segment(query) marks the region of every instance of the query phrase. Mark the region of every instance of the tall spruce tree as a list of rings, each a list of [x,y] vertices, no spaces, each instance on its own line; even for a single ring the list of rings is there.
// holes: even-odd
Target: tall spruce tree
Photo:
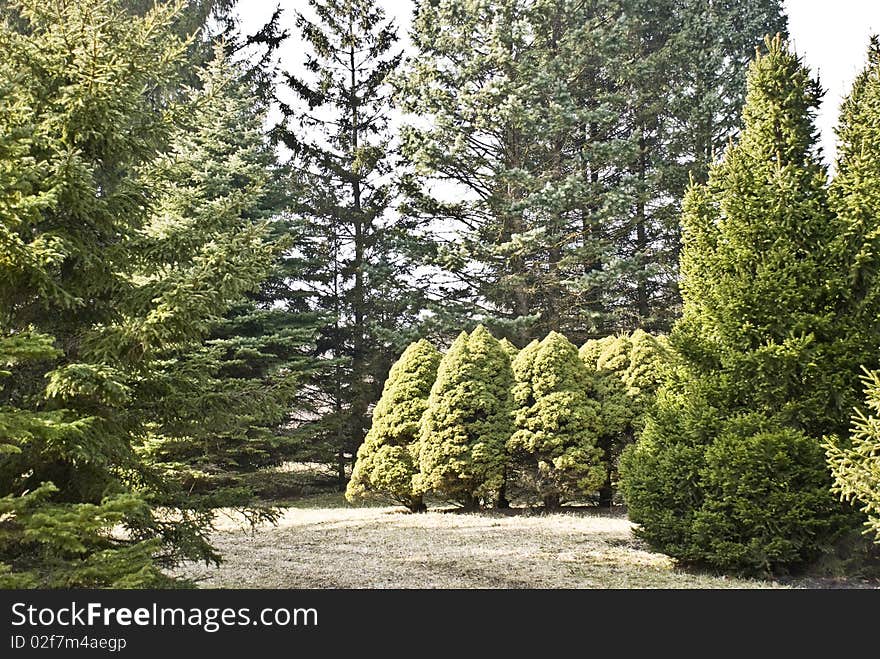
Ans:
[[[372,495],[389,498],[404,505],[415,513],[425,509],[421,494],[414,489],[414,479],[419,469],[418,441],[421,419],[427,406],[429,394],[436,379],[441,355],[431,343],[423,339],[410,345],[392,367],[385,382],[382,396],[373,411],[372,425],[358,452],[356,461],[346,492],[346,498],[351,500]]]
[[[509,356],[499,342],[481,324],[469,335],[462,331],[440,362],[436,380],[431,390],[426,411],[422,419],[418,449],[420,470],[416,480],[416,491],[432,492],[449,499],[459,501],[467,510],[476,510],[484,501],[496,502],[504,481],[507,442],[512,432],[511,401],[512,374]]]
[[[369,408],[380,396],[383,380],[395,358],[413,337],[422,305],[413,279],[412,248],[419,243],[414,224],[394,214],[395,184],[392,176],[394,163],[389,122],[391,107],[387,78],[397,69],[401,56],[396,49],[396,28],[375,0],[309,0],[311,17],[297,13],[297,26],[308,49],[304,76],[287,75],[287,84],[294,99],[282,96],[285,121],[276,131],[279,141],[291,151],[297,200],[292,212],[303,219],[297,251],[300,261],[299,283],[308,307],[322,317],[315,353],[326,360],[326,368],[311,382],[313,420],[302,429],[312,446],[336,463],[340,488],[344,488],[347,464],[362,441],[369,426]]]
[[[769,572],[787,569],[815,558],[850,522],[829,494],[830,481],[819,446],[821,436],[846,428],[852,375],[840,353],[846,340],[835,312],[844,275],[833,245],[840,228],[828,206],[825,170],[820,161],[813,119],[822,92],[797,57],[778,36],[751,65],[742,136],[710,174],[708,185],[693,184],[686,197],[683,221],[682,288],[685,311],[671,338],[683,361],[662,390],[641,440],[622,459],[623,489],[632,519],[640,524],[640,534],[656,547],[676,557],[726,569]]]
[[[866,69],[857,77],[850,94],[843,104],[837,134],[839,139],[836,175],[831,187],[832,205],[842,224],[838,243],[839,253],[847,270],[846,311],[840,315],[849,321],[846,330],[849,344],[854,344],[856,362],[865,367],[875,370],[878,364],[877,347],[880,342],[880,227],[880,38],[873,37],[870,44]],[[864,378],[866,402],[857,406],[850,434],[829,438],[825,448],[835,480],[835,491],[861,508],[869,516],[868,528],[877,533],[880,529],[878,518],[880,464],[877,439],[878,383],[876,371],[872,370]]]
[[[403,109],[422,118],[404,129],[403,151],[415,166],[410,208],[440,222],[438,265],[450,273],[437,295],[444,304],[463,304],[462,314],[480,314],[522,344],[558,329],[579,343],[590,337],[642,326],[668,328],[677,310],[676,267],[678,246],[677,209],[692,169],[700,180],[713,153],[730,139],[744,96],[743,76],[726,77],[727,71],[750,56],[767,32],[784,31],[785,21],[778,0],[750,3],[649,2],[641,0],[509,0],[497,3],[443,1],[418,3],[411,40],[419,53],[410,60],[398,85]],[[712,42],[696,40],[695,25],[708,16],[719,31]],[[693,137],[709,115],[714,119],[708,145]],[[696,71],[707,79],[697,85]],[[693,111],[696,96],[702,113]],[[709,84],[723,79],[722,89]]]
[[[199,489],[199,481],[217,471],[248,469],[277,463],[297,445],[284,431],[312,359],[306,356],[314,330],[306,317],[275,306],[276,296],[260,300],[268,284],[248,300],[241,300],[225,317],[212,322],[207,340],[199,349],[169,356],[162,368],[162,375],[149,382],[156,409],[162,411],[156,428],[144,448],[147,455],[165,466],[170,477],[187,477],[190,489]],[[201,84],[191,92],[194,111],[187,124],[178,128],[171,140],[172,148],[155,163],[153,176],[165,182],[156,202],[157,219],[150,226],[150,253],[176,265],[191,257],[193,247],[276,217],[283,199],[273,151],[264,133],[265,110],[243,68],[230,60],[218,45],[213,62],[198,72]],[[272,222],[275,234],[287,228],[283,219]],[[276,278],[283,275],[283,259],[275,263]]]
[[[184,558],[217,559],[207,539],[211,516],[141,460],[133,448],[167,420],[152,390],[169,358],[197,349],[212,321],[259,281],[275,256],[262,222],[230,221],[214,231],[195,231],[183,249],[167,249],[161,231],[188,217],[162,214],[160,201],[175,183],[162,177],[157,161],[193,107],[187,102],[161,103],[154,90],[171,88],[184,65],[187,45],[172,32],[180,5],[158,5],[141,17],[132,17],[119,2],[43,3],[19,0],[6,4],[0,25],[0,83],[3,87],[2,122],[0,273],[0,351],[7,369],[0,400],[4,449],[0,461],[0,556],[7,584],[57,587],[162,585],[169,581],[158,569]]]
[[[601,407],[589,372],[579,356],[577,348],[560,334],[553,332],[539,343],[531,343],[513,362],[514,385],[513,394],[515,431],[508,442],[508,450],[519,469],[515,470],[520,486],[531,489],[549,510],[557,510],[563,501],[593,494],[605,480],[607,468],[599,441],[602,423]]]

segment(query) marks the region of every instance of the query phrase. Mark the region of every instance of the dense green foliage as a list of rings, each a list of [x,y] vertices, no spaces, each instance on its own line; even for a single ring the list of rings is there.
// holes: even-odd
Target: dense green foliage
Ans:
[[[866,528],[875,535],[876,541],[880,543],[880,419],[880,375],[876,372],[870,372],[864,379],[866,387],[866,404],[869,414],[859,411],[854,416],[851,434],[846,445],[842,446],[837,438],[826,442],[825,447],[829,464],[835,480],[833,489],[844,499],[858,505],[867,516]]]
[[[841,252],[849,265],[848,290],[849,339],[861,352],[860,364],[876,365],[880,327],[880,283],[878,279],[880,227],[880,38],[871,41],[866,69],[855,81],[851,94],[844,102],[838,129],[839,143],[837,174],[831,188],[831,202],[842,224],[840,235]],[[875,371],[863,379],[866,386],[866,411],[860,405],[852,422],[851,434],[831,438],[826,444],[829,463],[835,479],[835,491],[861,508],[868,516],[868,527],[880,538],[880,455],[876,417],[878,412],[878,383]]]
[[[309,0],[309,13],[296,13],[296,25],[304,46],[305,68],[301,75],[287,74],[278,93],[285,120],[272,133],[289,152],[294,184],[292,211],[295,218],[297,269],[292,275],[298,286],[301,309],[319,315],[315,354],[323,363],[308,383],[300,415],[303,457],[337,464],[339,486],[344,488],[349,461],[363,440],[370,424],[369,409],[380,397],[383,380],[396,356],[417,336],[418,314],[423,307],[420,292],[412,278],[414,256],[422,247],[413,222],[393,215],[396,186],[389,120],[393,108],[387,81],[400,63],[396,28],[375,0]]]
[[[279,433],[294,400],[306,361],[302,347],[310,337],[310,327],[297,328],[295,314],[242,300],[224,320],[211,323],[207,341],[197,349],[169,354],[161,364],[152,389],[164,421],[153,428],[143,453],[159,463],[175,478],[196,479],[201,472],[232,469],[237,470],[274,463],[290,440]],[[192,94],[193,115],[172,134],[170,150],[154,163],[154,176],[165,182],[154,206],[158,220],[150,226],[153,254],[163,253],[167,260],[178,264],[191,258],[193,246],[217,240],[225,234],[234,234],[271,217],[277,194],[273,168],[274,156],[262,133],[263,113],[254,105],[251,86],[243,84],[244,75],[218,50],[215,60],[201,73],[202,83]],[[184,465],[198,467],[195,473]]]
[[[601,405],[602,422],[599,443],[604,453],[604,460],[608,467],[606,479],[600,490],[599,502],[602,507],[610,506],[619,481],[618,462],[623,449],[638,439],[644,427],[646,413],[653,403],[658,389],[674,362],[674,355],[665,337],[652,335],[637,329],[632,335],[616,335],[588,341],[580,348],[580,357],[591,374],[597,399]]]
[[[0,27],[0,82],[3,86],[0,227],[0,329],[5,370],[1,402],[4,452],[0,461],[0,493],[3,503],[1,557],[10,584],[54,586],[141,586],[167,583],[157,568],[184,558],[217,558],[206,538],[209,513],[141,459],[133,446],[165,433],[177,418],[176,400],[162,398],[170,362],[200,346],[213,320],[261,280],[275,256],[265,224],[241,214],[248,197],[212,201],[197,193],[188,198],[171,145],[200,117],[198,92],[162,106],[150,90],[170,87],[185,64],[186,44],[171,31],[178,7],[161,5],[134,19],[115,2],[42,3],[9,2],[7,18]]]
[[[407,210],[439,221],[436,264],[448,274],[438,296],[441,315],[453,317],[489,316],[493,326],[522,345],[555,329],[577,341],[625,329],[668,327],[678,310],[675,281],[679,204],[691,171],[702,181],[714,155],[736,131],[745,90],[743,68],[765,34],[786,31],[779,0],[722,3],[627,0],[505,0],[501,2],[418,1],[411,37],[416,51],[396,81],[402,109],[419,117],[402,131],[402,151],[413,166]]]
[[[686,196],[683,220],[682,287],[685,310],[671,338],[683,361],[660,392],[640,442],[622,458],[623,489],[632,519],[640,524],[640,534],[654,546],[675,557],[731,569],[775,572],[816,558],[851,522],[829,494],[830,481],[818,443],[823,434],[845,430],[853,385],[852,358],[836,312],[847,275],[834,250],[838,226],[827,202],[826,173],[817,156],[812,115],[822,93],[798,59],[779,38],[768,43],[769,52],[751,64],[743,134],[711,171],[708,185],[693,185]]]
[[[468,509],[540,501],[547,509],[593,497],[608,507],[619,484],[642,538],[677,559],[731,571],[778,573],[808,564],[864,519],[880,539],[880,38],[872,40],[867,65],[842,107],[836,175],[829,184],[812,121],[823,91],[784,42],[786,23],[780,0],[709,2],[701,0],[418,0],[413,4],[412,57],[405,60],[396,27],[376,0],[309,0],[291,20],[279,8],[256,34],[242,34],[236,0],[86,0],[75,2],[0,1],[0,587],[160,587],[176,585],[165,570],[186,560],[220,560],[209,539],[216,507],[237,507],[253,521],[274,519],[247,487],[289,460],[327,464],[334,487],[344,488],[354,458],[347,498],[385,498],[419,512],[427,495],[458,502]],[[301,39],[304,57],[285,73],[276,51],[289,34]],[[864,367],[867,402],[858,395]]]
[[[513,379],[509,356],[499,342],[481,324],[469,335],[463,331],[440,361],[436,380],[430,392],[427,409],[422,419],[419,443],[419,458],[420,472],[416,479],[418,491],[435,493],[442,497],[458,501],[470,509],[475,509],[483,502],[494,501],[503,484],[507,442],[511,434],[511,390]]]
[[[507,444],[515,469],[508,471],[508,477],[513,477],[521,487],[533,491],[548,509],[558,508],[563,500],[594,493],[605,479],[607,467],[602,461],[603,453],[598,444],[602,418],[600,403],[596,398],[589,371],[579,357],[577,348],[559,333],[552,332],[539,343],[534,342],[521,351],[513,363],[514,384],[513,395],[515,431]]]
[[[417,442],[419,437],[421,418],[427,407],[429,394],[436,379],[441,355],[429,341],[422,340],[410,345],[392,367],[385,382],[382,395],[373,412],[371,428],[358,451],[357,460],[347,487],[346,498],[351,500],[372,495],[380,495],[398,502],[417,512],[424,508],[421,495],[414,490],[413,480],[418,471],[419,459]]]

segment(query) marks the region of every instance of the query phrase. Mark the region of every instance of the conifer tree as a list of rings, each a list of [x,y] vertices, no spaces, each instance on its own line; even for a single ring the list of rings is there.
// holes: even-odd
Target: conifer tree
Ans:
[[[233,210],[216,208],[224,219],[219,229],[180,237],[184,249],[172,248],[161,237],[176,224],[199,223],[184,213],[163,215],[160,201],[175,183],[164,178],[157,160],[193,109],[188,102],[162,101],[153,90],[172,88],[185,62],[186,44],[172,32],[179,5],[159,4],[141,17],[132,17],[119,2],[42,3],[19,0],[7,4],[0,25],[0,86],[5,88],[0,113],[0,200],[0,301],[0,349],[7,373],[0,396],[4,451],[0,459],[0,555],[5,583],[48,587],[153,586],[169,583],[159,568],[185,558],[218,559],[207,538],[212,514],[174,489],[132,449],[168,420],[152,389],[168,360],[198,348],[213,320],[261,280],[275,255],[264,224],[232,220]]]
[[[858,406],[849,435],[830,437],[824,445],[834,478],[836,492],[862,509],[868,516],[868,528],[880,538],[880,491],[880,467],[877,425],[878,402],[877,353],[880,336],[880,228],[880,38],[873,37],[870,44],[866,69],[857,77],[850,94],[844,102],[838,127],[838,148],[837,173],[831,187],[832,205],[842,224],[838,242],[839,254],[847,271],[846,288],[841,296],[847,303],[846,312],[838,315],[848,322],[844,330],[847,342],[852,346],[856,363],[871,370],[864,378],[866,402]]]
[[[502,485],[506,456],[505,445],[512,432],[511,413],[512,374],[509,357],[499,343],[481,324],[471,334],[461,333],[440,362],[436,380],[431,390],[426,411],[422,419],[419,443],[420,473],[416,480],[418,492],[432,491],[443,497],[458,501],[468,510],[478,509],[481,501],[494,501]]]
[[[833,490],[843,499],[856,505],[867,516],[866,529],[875,536],[875,542],[880,542],[880,420],[880,376],[875,370],[863,377],[866,388],[866,405],[868,413],[857,411],[853,419],[851,434],[846,444],[842,444],[838,438],[831,438],[825,442],[826,456],[834,478]]]
[[[658,401],[640,441],[624,454],[621,464],[623,490],[632,519],[640,525],[639,533],[657,548],[673,556],[726,569],[763,572],[783,570],[815,558],[850,522],[829,492],[830,478],[822,462],[819,437],[845,426],[848,413],[841,409],[851,377],[839,355],[839,329],[834,312],[842,274],[832,248],[839,229],[827,204],[826,175],[817,152],[813,116],[822,92],[797,57],[778,36],[751,65],[743,134],[711,172],[708,185],[692,185],[685,200],[682,262],[684,313],[671,338],[682,359],[658,394]]]
[[[424,339],[410,345],[391,369],[385,382],[382,396],[374,409],[371,428],[358,451],[357,460],[347,487],[346,496],[350,501],[373,495],[384,496],[404,505],[414,513],[425,509],[421,495],[415,491],[413,481],[418,471],[419,460],[417,443],[421,419],[427,406],[429,394],[436,379],[441,355],[431,343]]]
[[[608,346],[616,341],[617,337],[612,335],[608,335],[599,339],[591,339],[584,343],[579,350],[579,354],[582,360],[591,371],[595,371],[599,369],[599,361],[603,353]]]
[[[156,408],[164,411],[143,451],[175,478],[184,478],[191,489],[206,486],[213,471],[250,469],[276,463],[291,450],[292,440],[282,432],[312,361],[305,355],[314,330],[307,318],[273,306],[278,296],[261,303],[259,294],[241,302],[225,317],[211,323],[208,338],[201,348],[170,356],[150,385]],[[157,198],[156,220],[150,225],[150,253],[174,265],[186,261],[195,246],[272,219],[279,210],[280,182],[274,154],[262,131],[265,114],[242,67],[235,64],[217,46],[214,60],[198,73],[201,83],[191,92],[194,111],[187,124],[177,129],[171,141],[172,149],[155,162],[153,176],[166,182]],[[281,259],[275,263],[275,271],[284,266]]]
[[[785,31],[780,0],[722,3],[633,0],[509,0],[487,3],[442,0],[418,3],[411,37],[417,52],[396,81],[403,109],[421,118],[404,127],[402,151],[413,167],[407,210],[439,221],[437,265],[448,273],[437,296],[447,310],[454,304],[464,316],[478,314],[520,345],[556,329],[579,343],[593,336],[640,327],[668,329],[679,307],[676,283],[679,201],[693,169],[701,181],[708,163],[733,134],[745,93],[743,77],[731,74],[768,32]],[[704,22],[712,26],[709,39],[703,38]]]
[[[632,435],[634,440],[639,436],[644,427],[646,414],[655,397],[657,391],[665,379],[669,369],[674,367],[675,358],[665,336],[654,336],[642,330],[637,330],[629,337],[630,349],[628,365],[621,375],[630,402]]]
[[[863,367],[874,371],[880,364],[877,347],[880,342],[880,245],[880,195],[877,187],[880,182],[880,111],[877,106],[880,95],[880,37],[871,39],[866,69],[856,78],[851,92],[842,105],[840,120],[837,128],[838,142],[836,174],[830,187],[830,203],[841,224],[834,250],[847,276],[839,284],[838,296],[840,303],[837,314],[846,351],[851,359],[849,367],[853,380],[847,387],[841,389],[848,397],[840,402],[851,409],[861,404],[861,397],[851,394],[859,389],[855,379]]]
[[[392,171],[395,164],[388,121],[392,109],[388,79],[400,64],[396,27],[374,0],[309,0],[310,16],[298,12],[295,23],[306,47],[304,76],[286,75],[286,90],[278,93],[285,118],[274,134],[290,152],[295,185],[293,214],[301,219],[297,244],[299,293],[306,308],[321,318],[315,351],[325,365],[308,384],[313,396],[308,414],[314,419],[300,430],[304,441],[313,447],[314,456],[335,463],[340,487],[344,490],[348,463],[362,441],[369,426],[369,406],[379,399],[383,380],[395,358],[413,338],[422,307],[421,296],[414,280],[413,254],[422,248],[414,222],[393,216],[396,186]]]
[[[640,329],[628,336],[620,335],[590,340],[581,347],[580,356],[594,380],[597,399],[601,402],[602,428],[599,443],[604,452],[604,459],[609,467],[606,480],[599,492],[599,506],[606,507],[611,506],[618,480],[617,465],[622,451],[639,438],[644,427],[646,412],[653,403],[658,389],[674,359],[665,337],[655,337]]]
[[[531,487],[548,510],[557,509],[564,500],[594,493],[605,479],[606,467],[602,460],[603,450],[597,445],[601,426],[601,411],[589,373],[579,357],[577,348],[560,334],[553,332],[539,343],[534,342],[520,353],[513,365],[514,379],[515,431],[508,442],[508,448],[518,466],[517,475],[522,486]]]
[[[499,341],[502,347],[512,360],[515,358],[519,351],[513,343],[509,339],[503,338]]]

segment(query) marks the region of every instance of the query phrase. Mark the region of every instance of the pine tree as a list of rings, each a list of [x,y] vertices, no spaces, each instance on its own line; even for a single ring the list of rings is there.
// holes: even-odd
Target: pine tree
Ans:
[[[629,337],[630,353],[627,367],[621,375],[630,403],[631,418],[629,422],[632,429],[633,440],[637,439],[645,425],[645,415],[652,404],[657,391],[664,381],[669,370],[674,367],[675,357],[665,336],[654,336],[641,330],[637,330]]]
[[[357,460],[347,487],[346,498],[351,500],[372,495],[384,496],[404,505],[414,513],[425,509],[421,494],[414,491],[413,481],[418,471],[419,460],[417,443],[421,419],[427,406],[429,394],[436,379],[441,355],[431,343],[424,339],[410,345],[391,369],[385,382],[382,396],[374,409],[371,428],[358,451]]]
[[[174,489],[132,449],[169,420],[151,388],[169,359],[197,349],[214,319],[259,282],[275,256],[261,222],[235,222],[180,238],[186,249],[174,249],[161,238],[176,222],[198,224],[182,214],[164,215],[160,203],[174,183],[163,178],[158,158],[178,134],[174,128],[194,111],[189,103],[164,100],[153,91],[172,88],[185,62],[186,44],[172,33],[179,5],[159,5],[141,17],[132,17],[119,2],[41,3],[24,0],[8,3],[0,28],[0,86],[4,87],[0,155],[0,254],[0,343],[7,374],[0,397],[4,450],[0,460],[0,556],[7,584],[51,587],[154,586],[169,583],[159,569],[185,558],[218,559],[207,539],[212,514]],[[216,208],[228,220],[230,209]]]
[[[388,122],[392,108],[387,80],[399,65],[396,28],[374,0],[309,0],[313,20],[299,12],[296,23],[306,46],[305,77],[287,76],[287,85],[295,100],[282,103],[285,121],[276,131],[277,138],[292,154],[291,165],[296,181],[294,215],[301,217],[298,246],[300,291],[307,308],[321,317],[315,354],[326,362],[309,386],[313,394],[310,414],[317,419],[302,428],[303,439],[317,456],[336,463],[340,488],[344,488],[348,461],[363,440],[369,424],[369,407],[379,398],[384,377],[395,358],[413,338],[423,304],[414,280],[413,251],[420,249],[415,224],[393,216],[392,208],[396,193],[391,171],[395,165]]]
[[[420,473],[416,480],[418,491],[427,492],[432,491],[443,497],[459,501],[468,510],[478,509],[481,500],[494,501],[502,485],[506,458],[505,445],[512,432],[511,407],[512,374],[509,357],[496,339],[481,324],[469,335],[462,331],[440,362],[436,380],[431,390],[426,411],[422,419],[419,443]]]
[[[685,200],[682,262],[684,313],[671,338],[682,359],[661,390],[641,440],[621,459],[622,483],[631,518],[640,524],[640,534],[655,547],[676,557],[726,569],[771,572],[810,561],[849,524],[830,494],[828,473],[823,464],[818,438],[845,425],[847,413],[839,407],[852,377],[839,356],[840,329],[834,313],[842,275],[832,247],[839,228],[827,204],[826,175],[817,152],[813,115],[822,93],[799,60],[777,36],[751,66],[743,134],[711,172],[708,185],[692,185]]]
[[[880,94],[880,38],[873,38],[869,50],[867,67],[855,81],[851,92],[842,105],[837,133],[839,140],[836,174],[830,188],[830,200],[832,208],[841,223],[835,247],[836,254],[846,272],[846,278],[840,282],[838,315],[838,322],[847,324],[840,331],[846,338],[846,348],[852,359],[850,365],[854,380],[844,389],[849,397],[840,402],[851,409],[862,401],[849,393],[859,390],[854,378],[862,366],[872,370],[880,364],[876,349],[880,341],[880,280],[877,276],[880,263],[880,197],[877,186],[880,181],[880,110],[877,105]]]
[[[640,327],[667,329],[679,307],[675,281],[678,247],[677,210],[691,169],[701,176],[714,152],[729,140],[744,97],[743,77],[726,74],[753,51],[766,33],[785,29],[779,1],[712,3],[635,0],[511,0],[493,3],[419,2],[411,35],[417,52],[397,81],[402,108],[422,119],[404,128],[402,150],[414,167],[409,210],[437,220],[439,229],[436,265],[448,272],[437,298],[448,308],[454,301],[462,315],[478,315],[521,345],[556,329],[579,343],[594,336]],[[710,15],[715,29],[712,43],[701,40],[694,55],[695,24]],[[704,129],[706,115],[714,119],[708,145],[691,137]],[[700,113],[693,112],[694,97],[699,97]]]
[[[674,97],[668,111],[672,118],[669,139],[669,150],[685,164],[673,178],[676,199],[680,199],[688,181],[688,172],[697,182],[706,183],[710,166],[717,160],[730,138],[740,132],[740,119],[745,98],[747,66],[766,35],[787,35],[787,19],[783,3],[778,0],[729,0],[722,3],[703,0],[687,0],[678,6],[677,28],[668,48],[674,58],[671,76],[674,80]]]
[[[666,374],[672,366],[674,357],[665,337],[656,337],[637,329],[631,336],[619,335],[586,342],[580,349],[580,356],[592,377],[597,397],[601,404],[602,420],[599,444],[603,450],[605,463],[609,466],[605,482],[599,490],[599,504],[602,508],[611,506],[619,477],[617,466],[622,451],[639,438],[644,427],[646,415]]]
[[[553,332],[539,343],[531,343],[513,363],[514,379],[515,431],[507,445],[517,464],[525,467],[517,470],[520,484],[533,488],[548,510],[557,509],[562,501],[594,493],[605,479],[607,465],[602,462],[603,453],[597,442],[601,428],[601,410],[588,371],[579,357],[577,348],[561,335]]]
[[[505,338],[500,339],[500,345],[512,360],[518,355],[519,350],[512,342]]]
[[[594,250],[599,249],[589,228],[573,229],[584,225],[585,199],[592,184],[579,159],[581,127],[593,116],[596,131],[607,130],[605,117],[615,115],[601,99],[597,107],[580,107],[584,98],[605,98],[571,85],[597,41],[613,44],[602,13],[590,14],[580,3],[509,0],[498,3],[463,3],[452,1],[418,3],[411,40],[418,51],[396,83],[403,109],[430,121],[404,127],[402,147],[415,170],[411,209],[439,221],[445,236],[450,225],[461,229],[449,239],[439,238],[438,265],[449,272],[448,282],[438,294],[443,305],[455,299],[464,317],[478,313],[521,345],[558,327],[568,327],[559,314],[579,316],[581,308],[565,290],[566,266],[579,268],[581,259],[572,257],[567,240],[572,233]],[[449,203],[428,193],[431,179],[448,182],[466,192]],[[577,294],[588,300],[591,291]]]

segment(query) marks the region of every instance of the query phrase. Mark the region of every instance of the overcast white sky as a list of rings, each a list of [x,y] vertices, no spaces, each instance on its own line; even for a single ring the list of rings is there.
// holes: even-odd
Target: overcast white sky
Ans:
[[[829,162],[834,158],[834,127],[837,121],[840,102],[848,90],[854,78],[864,65],[869,35],[880,32],[880,0],[786,0],[785,4],[789,15],[791,36],[796,50],[800,53],[828,91],[818,121],[825,155]],[[262,24],[271,14],[275,6],[279,4],[290,13],[306,7],[306,0],[248,0],[240,4],[244,28],[252,30]],[[397,17],[403,35],[409,28],[411,4],[408,0],[383,0],[383,4],[390,15]],[[294,69],[300,60],[298,42],[293,38],[282,54],[287,68]],[[291,15],[287,24],[291,24]]]

